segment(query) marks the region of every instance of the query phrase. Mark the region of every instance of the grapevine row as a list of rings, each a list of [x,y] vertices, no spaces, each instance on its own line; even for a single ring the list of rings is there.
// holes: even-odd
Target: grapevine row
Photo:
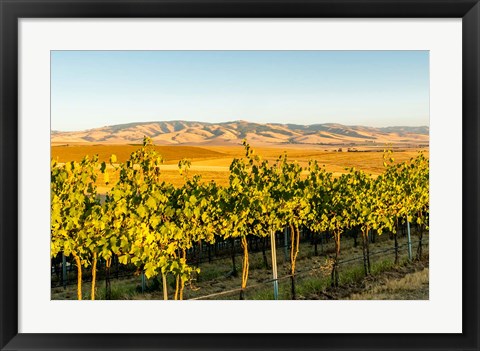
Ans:
[[[162,179],[161,172],[162,158],[155,150],[149,139],[145,137],[143,147],[132,153],[126,163],[119,163],[113,154],[109,165],[99,161],[97,156],[59,165],[54,159],[51,165],[51,256],[55,257],[60,253],[74,258],[78,272],[77,297],[82,299],[82,266],[92,269],[91,299],[95,298],[96,265],[99,259],[105,260],[108,271],[114,254],[122,265],[133,264],[149,278],[160,276],[163,282],[164,299],[168,299],[167,286],[167,275],[175,276],[175,299],[183,299],[184,285],[200,270],[187,262],[186,253],[195,243],[238,238],[242,244],[243,254],[240,298],[243,299],[248,280],[249,266],[247,236],[267,237],[288,227],[291,233],[290,268],[293,298],[295,298],[295,279],[296,261],[299,251],[300,228],[305,227],[316,233],[330,232],[336,245],[332,271],[332,285],[337,286],[339,281],[338,266],[342,233],[351,228],[358,228],[362,234],[365,274],[370,274],[368,235],[372,232],[380,236],[385,231],[395,233],[399,222],[414,221],[427,231],[429,210],[429,161],[421,152],[417,157],[402,163],[394,163],[391,150],[384,152],[384,173],[375,177],[353,168],[337,177],[313,160],[306,169],[288,159],[286,152],[272,164],[258,156],[248,144],[244,141],[245,157],[234,159],[230,166],[228,186],[222,187],[213,182],[203,182],[199,175],[189,176],[190,161],[180,160],[178,167],[184,178],[184,186],[176,187]],[[111,168],[120,175],[104,199],[100,198],[96,185],[100,176],[108,185]]]

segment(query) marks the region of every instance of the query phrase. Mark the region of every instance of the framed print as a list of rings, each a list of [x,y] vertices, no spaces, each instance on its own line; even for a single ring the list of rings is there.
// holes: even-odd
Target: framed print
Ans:
[[[290,1],[201,1],[53,1],[3,1],[1,7],[1,134],[1,348],[7,350],[40,349],[282,349],[478,349],[478,90],[479,6],[477,1]]]

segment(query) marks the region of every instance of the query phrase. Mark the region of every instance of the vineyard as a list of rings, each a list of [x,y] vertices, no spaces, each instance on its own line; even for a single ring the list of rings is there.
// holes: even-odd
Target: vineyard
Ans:
[[[118,162],[114,154],[108,162],[99,162],[98,157],[63,163],[51,160],[51,261],[61,261],[65,270],[67,259],[76,269],[77,299],[83,299],[84,274],[89,273],[89,298],[97,298],[97,272],[106,280],[105,299],[112,299],[110,284],[112,266],[117,272],[135,270],[144,279],[159,281],[163,299],[183,300],[192,283],[203,280],[199,257],[206,254],[210,262],[216,258],[233,261],[231,275],[236,276],[235,254],[242,255],[237,299],[246,299],[252,258],[261,257],[264,266],[270,268],[270,282],[274,287],[274,297],[297,299],[297,282],[304,269],[297,267],[305,247],[305,241],[313,242],[316,252],[318,243],[331,243],[332,249],[322,266],[328,273],[329,284],[335,289],[341,285],[342,266],[350,259],[342,259],[344,236],[352,237],[362,250],[360,259],[363,275],[370,276],[374,269],[371,258],[382,253],[370,250],[372,242],[381,242],[386,233],[394,242],[393,248],[381,249],[394,254],[393,263],[398,266],[402,258],[400,252],[407,252],[408,262],[413,260],[411,230],[415,228],[417,257],[422,257],[422,249],[427,243],[423,236],[428,233],[429,203],[429,161],[422,153],[408,161],[395,163],[392,152],[387,150],[383,154],[384,172],[376,177],[352,167],[337,177],[313,159],[306,168],[288,159],[286,152],[273,163],[263,159],[244,141],[245,157],[234,159],[230,165],[228,185],[220,185],[213,181],[206,182],[197,174],[189,175],[190,161],[186,159],[178,162],[178,170],[184,180],[181,187],[162,180],[162,158],[146,137],[143,145],[131,153],[126,162]],[[276,244],[284,254],[280,267],[286,267],[287,271],[278,273]],[[288,298],[277,286],[281,279],[289,279]],[[110,190],[103,196],[96,190],[99,182],[110,184]],[[267,249],[271,254],[271,268],[266,257]],[[398,234],[404,230],[407,236],[406,241]],[[111,173],[115,173],[114,182],[110,183]]]

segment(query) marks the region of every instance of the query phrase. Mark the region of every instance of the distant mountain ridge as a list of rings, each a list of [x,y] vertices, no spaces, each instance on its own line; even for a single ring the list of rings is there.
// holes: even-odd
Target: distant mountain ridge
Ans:
[[[64,132],[58,131],[52,131],[51,136],[52,143],[87,143],[122,144],[141,143],[144,136],[149,136],[156,145],[236,145],[241,143],[244,138],[253,144],[271,145],[286,144],[343,145],[358,145],[381,144],[385,143],[424,146],[429,144],[429,126],[411,127],[406,126],[388,127],[347,126],[334,123],[316,124],[308,125],[268,123],[264,124],[244,121],[238,121],[215,123],[175,120],[176,121],[139,122],[115,125],[81,131]]]

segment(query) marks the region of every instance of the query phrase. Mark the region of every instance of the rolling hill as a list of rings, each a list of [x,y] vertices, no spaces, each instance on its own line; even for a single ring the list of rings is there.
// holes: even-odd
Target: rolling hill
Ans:
[[[378,128],[362,126],[347,126],[333,123],[306,125],[269,123],[263,124],[244,121],[236,121],[221,123],[212,123],[188,121],[162,121],[158,122],[148,122],[123,124],[72,132],[51,131],[51,144],[74,144],[79,143],[116,144],[134,144],[141,143],[144,136],[149,136],[156,145],[239,145],[244,138],[254,145],[284,145],[288,144],[331,145],[347,145],[351,146],[392,144],[406,146],[428,146],[429,138],[429,127],[425,126],[417,127],[409,127],[405,126]]]

